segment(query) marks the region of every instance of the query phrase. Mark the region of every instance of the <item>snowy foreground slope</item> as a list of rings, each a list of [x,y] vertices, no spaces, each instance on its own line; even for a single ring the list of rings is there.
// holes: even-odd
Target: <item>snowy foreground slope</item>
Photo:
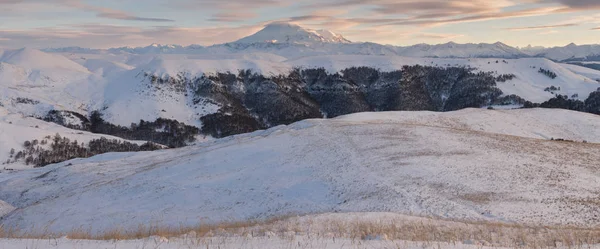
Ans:
[[[589,114],[560,110],[535,109],[503,111],[474,109],[447,113],[407,112],[363,113],[327,120],[309,120],[178,149],[143,153],[110,153],[87,159],[77,159],[43,168],[0,174],[0,200],[6,202],[3,209],[11,212],[1,218],[0,225],[27,230],[48,229],[57,233],[80,229],[96,231],[118,228],[130,229],[142,224],[181,225],[261,218],[290,214],[304,214],[338,212],[391,212],[438,217],[460,220],[482,220],[544,225],[600,226],[599,208],[596,202],[600,185],[600,146],[600,117]],[[571,139],[579,142],[550,141],[549,137]]]

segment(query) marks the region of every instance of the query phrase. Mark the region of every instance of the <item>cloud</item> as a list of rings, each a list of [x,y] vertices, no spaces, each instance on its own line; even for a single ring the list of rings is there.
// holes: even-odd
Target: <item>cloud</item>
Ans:
[[[471,22],[485,21],[505,19],[522,17],[546,15],[547,14],[554,13],[561,10],[561,8],[555,7],[544,7],[538,8],[506,12],[491,12],[472,15],[463,15],[453,16],[446,18],[426,18],[412,17],[393,20],[387,19],[382,20],[382,26],[412,26],[416,25],[428,27]],[[369,20],[361,20],[365,22]]]
[[[470,1],[461,0],[451,1],[436,1],[432,0],[418,1],[404,1],[381,1],[374,10],[377,12],[384,14],[412,14],[416,17],[426,18],[430,18],[454,16],[464,14],[475,14],[482,13],[497,12],[502,8],[512,6],[512,2],[500,0],[496,1],[468,0]]]
[[[253,13],[219,13],[214,15],[210,18],[206,20],[216,22],[236,22],[243,21],[248,19],[255,18],[257,15]]]
[[[593,28],[590,30],[600,30],[600,27],[595,27],[597,28]]]
[[[600,8],[600,1],[596,0],[553,0],[553,2],[557,2],[566,6],[571,7],[569,8],[581,9]]]
[[[152,43],[189,45],[190,44],[211,45],[217,43],[223,43],[231,41],[255,32],[263,26],[261,25],[252,25],[236,27],[226,27],[222,26],[207,28],[185,28],[169,26],[156,26],[144,28],[131,26],[105,25],[99,24],[84,24],[65,27],[48,27],[25,30],[4,30],[0,29],[0,37],[4,38],[0,42],[0,47],[20,48],[25,45],[29,47],[38,48],[78,46],[83,46],[94,48],[101,48],[120,47],[125,45],[132,46],[146,46]]]
[[[121,20],[140,21],[157,22],[173,22],[175,21],[170,19],[156,18],[152,18],[135,16],[124,13],[118,12],[100,12],[96,15],[99,17],[114,19]]]
[[[420,1],[406,0],[334,0],[326,3],[313,3],[305,4],[304,8],[314,9],[331,8],[355,8],[365,10],[369,10],[372,14],[371,16],[394,16],[402,15],[409,19],[425,19],[451,17],[462,15],[470,15],[488,13],[499,13],[504,8],[514,6],[514,2],[506,0],[497,0],[493,1],[483,0],[455,0],[451,1],[439,0],[426,0]]]
[[[550,31],[546,31],[538,33],[540,35],[546,35],[559,33],[558,31],[554,30],[548,30]]]
[[[422,39],[432,39],[443,40],[459,38],[459,37],[463,37],[466,35],[458,34],[448,34],[428,33],[421,33],[417,35],[416,34],[415,38]]]
[[[300,7],[306,10],[318,10],[322,13],[326,13],[331,10],[343,9],[349,12],[361,12],[361,15],[330,15],[325,17],[315,14],[293,17],[290,21],[311,22],[325,19],[329,21],[352,23],[356,26],[360,25],[396,27],[403,26],[410,26],[421,29],[430,27],[461,23],[485,21],[561,13],[568,10],[564,6],[550,5],[523,6],[516,0],[499,0],[495,1],[483,0],[424,0],[420,1],[408,0],[332,0],[325,3],[308,2]],[[508,8],[510,7],[522,7],[520,8]]]
[[[191,9],[199,11],[206,11],[212,14],[205,20],[215,22],[240,22],[257,17],[257,11],[267,8],[271,8],[291,5],[295,1],[285,0],[194,0],[171,0],[164,4],[164,7],[178,10],[185,9]]]
[[[566,24],[549,25],[537,26],[519,27],[508,28],[505,30],[518,31],[534,30],[543,29],[547,29],[558,28],[567,27],[578,26],[578,24],[574,23],[568,23]]]
[[[46,11],[58,8],[66,8],[75,9],[83,11],[95,13],[97,17],[119,20],[154,22],[173,22],[174,20],[162,18],[148,17],[143,17],[134,15],[118,10],[104,7],[100,7],[88,4],[81,0],[0,0],[0,13],[6,14],[14,12],[15,10],[19,12],[38,12],[46,9]]]
[[[326,1],[308,0],[304,1],[284,0],[106,0],[99,1],[84,0],[0,0],[0,37],[10,36],[0,43],[16,46],[29,45],[40,47],[74,45],[96,47],[145,45],[151,43],[212,44],[233,41],[258,30],[265,22],[284,21],[315,29],[328,29],[341,34],[352,40],[395,44],[417,42],[422,39],[452,39],[463,34],[439,34],[431,28],[450,25],[461,28],[463,23],[478,22],[546,15],[553,16],[548,25],[517,27],[492,31],[496,33],[511,30],[546,30],[588,25],[595,26],[600,22],[600,15],[595,14],[577,15],[557,15],[567,13],[577,13],[600,6],[600,0],[380,0],[330,0]],[[159,16],[147,16],[141,13],[166,13],[176,17],[177,21]],[[51,20],[53,24],[61,22],[61,26],[44,27],[44,20]],[[126,11],[108,6],[125,6],[136,11]],[[478,30],[469,30],[469,38],[476,37]],[[137,21],[141,22],[130,26],[121,21]],[[131,8],[136,4],[144,4],[139,8]],[[86,24],[75,24],[80,21]],[[20,30],[13,29],[22,26]]]
[[[82,10],[96,13],[96,16],[104,18],[114,19],[121,20],[137,21],[158,22],[173,22],[174,20],[159,18],[142,17],[129,14],[125,12],[118,10],[90,5],[80,0],[62,0],[64,5],[74,8]]]

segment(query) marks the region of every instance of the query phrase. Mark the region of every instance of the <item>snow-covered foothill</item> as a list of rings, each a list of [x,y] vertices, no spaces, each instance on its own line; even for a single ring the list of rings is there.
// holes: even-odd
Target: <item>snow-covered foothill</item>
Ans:
[[[99,139],[102,137],[124,141],[124,139],[112,136],[69,129],[57,124],[47,122],[31,117],[27,117],[17,113],[10,113],[2,107],[0,107],[0,174],[9,170],[31,169],[33,165],[26,165],[23,159],[13,163],[5,164],[8,160],[12,158],[10,152],[12,149],[16,152],[23,150],[23,143],[26,141],[38,140],[39,141],[44,140],[47,136],[52,138],[57,134],[68,138],[72,141],[76,141],[87,144],[90,140]],[[128,141],[139,144],[143,144],[143,141]],[[44,146],[49,148],[49,144]],[[50,141],[52,139],[45,139]]]

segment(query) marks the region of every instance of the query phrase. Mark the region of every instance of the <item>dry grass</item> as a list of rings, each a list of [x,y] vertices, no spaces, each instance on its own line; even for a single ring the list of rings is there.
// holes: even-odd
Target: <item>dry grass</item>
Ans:
[[[463,242],[468,241],[472,243],[489,246],[542,248],[562,246],[573,247],[580,247],[588,245],[600,243],[600,229],[557,228],[555,227],[530,227],[498,223],[466,223],[457,226],[451,225],[449,226],[423,222],[398,224],[372,223],[360,223],[353,226],[348,226],[346,231],[351,237],[355,238],[359,237],[363,239],[378,236],[385,239],[396,240],[421,241],[446,242]]]
[[[100,240],[122,240],[141,239],[155,236],[168,238],[183,237],[196,239],[222,237],[276,237],[287,239],[297,236],[312,236],[318,238],[343,238],[367,240],[374,239],[425,242],[465,243],[492,246],[528,248],[551,248],[558,247],[579,248],[595,244],[600,244],[600,228],[552,227],[540,227],[501,223],[481,222],[461,222],[438,220],[424,218],[408,219],[388,219],[384,221],[370,221],[362,219],[351,220],[345,219],[325,219],[301,217],[282,217],[259,221],[235,222],[189,226],[170,227],[166,226],[140,226],[135,229],[123,229],[117,228],[99,233],[93,233],[88,230],[76,230],[65,234],[39,233],[31,233],[0,227],[0,238],[25,238],[29,239],[54,238],[66,236],[71,239]]]
[[[55,233],[49,232],[49,229],[31,229],[31,231],[26,231],[0,226],[0,238],[38,239],[58,238],[66,236],[67,238],[85,240],[127,240],[148,238],[154,236],[170,238],[192,233],[197,237],[210,237],[218,235],[243,235],[244,232],[251,228],[263,227],[288,218],[290,216],[281,217],[258,221],[225,222],[216,224],[201,224],[193,226],[186,226],[182,225],[178,226],[148,225],[140,225],[133,229],[115,228],[96,233],[92,232],[92,229],[76,229],[67,233]]]

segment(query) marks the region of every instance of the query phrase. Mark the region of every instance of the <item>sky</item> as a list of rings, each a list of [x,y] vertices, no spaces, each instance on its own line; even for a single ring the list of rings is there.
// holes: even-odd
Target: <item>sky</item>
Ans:
[[[0,48],[18,48],[23,47],[42,48],[75,46],[97,48],[146,46],[153,43],[188,45],[192,44],[209,45],[234,41],[257,31],[272,22],[288,22],[312,29],[326,29],[342,35],[351,41],[360,42],[364,41],[403,46],[421,43],[437,44],[452,41],[460,43],[493,43],[499,41],[514,46],[563,46],[572,42],[578,44],[600,44],[600,0],[340,0],[113,0],[0,0]]]

